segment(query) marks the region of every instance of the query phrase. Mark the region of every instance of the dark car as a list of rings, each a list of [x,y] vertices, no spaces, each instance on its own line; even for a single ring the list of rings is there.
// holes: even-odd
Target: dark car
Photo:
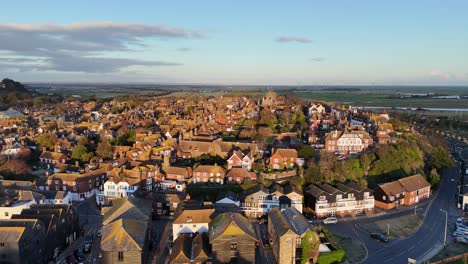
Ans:
[[[76,258],[72,255],[71,255],[67,257],[66,260],[66,264],[76,264],[77,262]]]
[[[371,238],[376,239],[382,242],[387,243],[389,241],[384,235],[377,233],[372,233],[370,234]]]
[[[82,262],[86,260],[86,259],[82,250],[78,249],[74,252],[74,255],[78,261],[78,262]]]
[[[83,253],[89,253],[91,251],[92,245],[91,243],[85,243],[83,251],[85,252]]]
[[[93,236],[92,235],[88,235],[87,237],[86,235],[85,243],[88,244],[93,244]]]

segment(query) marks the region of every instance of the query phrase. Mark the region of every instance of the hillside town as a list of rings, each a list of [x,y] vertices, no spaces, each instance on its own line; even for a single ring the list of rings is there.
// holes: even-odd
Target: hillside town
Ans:
[[[335,237],[331,224],[352,219],[369,219],[407,210],[412,212],[431,202],[443,180],[443,169],[453,166],[452,153],[459,153],[463,175],[468,173],[468,148],[463,142],[455,148],[440,134],[429,131],[424,132],[414,125],[403,121],[385,111],[372,111],[345,105],[302,99],[269,90],[258,96],[223,95],[218,97],[124,96],[106,100],[100,99],[64,98],[59,102],[19,105],[0,112],[0,263],[290,263],[339,263],[344,261],[348,253]],[[468,189],[459,189],[460,213],[468,207]]]

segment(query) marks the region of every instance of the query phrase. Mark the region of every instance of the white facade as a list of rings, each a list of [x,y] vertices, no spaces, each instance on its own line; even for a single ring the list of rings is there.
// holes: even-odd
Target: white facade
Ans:
[[[240,208],[246,215],[257,216],[268,214],[273,208],[277,208],[284,209],[290,206],[283,204],[280,205],[279,197],[273,195],[270,200],[269,197],[260,197],[256,203],[242,203]],[[303,209],[302,197],[300,200],[291,200],[291,206],[297,210],[302,213]]]
[[[337,195],[336,199],[336,203],[331,203],[326,200],[325,196],[320,196],[318,201],[316,202],[314,210],[319,217],[328,216],[334,216],[337,214],[348,215],[352,212],[359,214],[367,210],[372,210],[374,207],[374,197],[367,192],[365,192],[363,201],[357,201],[355,196],[350,197],[349,193],[346,198],[342,198],[341,194]]]
[[[177,223],[172,224],[173,228],[173,241],[175,241],[177,237],[181,234],[188,233],[197,233],[195,232],[202,233],[208,233],[209,223],[196,223],[189,221],[191,222],[175,224]]]
[[[71,192],[66,192],[65,196],[61,199],[46,199],[42,202],[45,204],[71,204],[72,202],[72,196]]]
[[[29,209],[31,204],[36,204],[35,200],[30,200],[32,201],[25,201],[15,202],[8,206],[1,206],[0,209],[0,219],[11,219],[12,215],[16,214],[20,214],[23,209]]]
[[[120,181],[120,182],[116,184],[111,178],[104,183],[103,191],[97,191],[96,194],[96,203],[102,205],[105,201],[104,197],[115,197],[117,198],[130,196],[132,193],[138,189],[138,187],[136,186],[129,185],[129,183],[124,181]]]
[[[365,148],[363,141],[357,134],[345,133],[337,140],[337,145],[338,151],[360,151]]]
[[[463,196],[462,204],[462,208],[460,209],[464,210],[468,210],[468,193],[465,193]]]

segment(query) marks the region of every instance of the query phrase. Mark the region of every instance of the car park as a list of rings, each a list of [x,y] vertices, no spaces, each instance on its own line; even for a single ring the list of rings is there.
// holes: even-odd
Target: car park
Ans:
[[[388,242],[388,238],[381,234],[377,233],[371,233],[370,236],[372,238],[380,241],[386,243]]]
[[[329,217],[323,220],[323,224],[336,224],[338,222],[336,217]]]

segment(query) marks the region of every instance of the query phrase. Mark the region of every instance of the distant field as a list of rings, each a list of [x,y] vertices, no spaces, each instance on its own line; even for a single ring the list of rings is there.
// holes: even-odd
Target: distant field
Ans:
[[[294,94],[302,98],[307,99],[344,104],[350,104],[356,106],[375,106],[398,107],[402,107],[429,108],[427,107],[436,108],[468,108],[468,99],[443,99],[421,98],[395,98],[395,94],[372,93],[360,92],[335,92],[313,91],[308,92],[295,92]]]

